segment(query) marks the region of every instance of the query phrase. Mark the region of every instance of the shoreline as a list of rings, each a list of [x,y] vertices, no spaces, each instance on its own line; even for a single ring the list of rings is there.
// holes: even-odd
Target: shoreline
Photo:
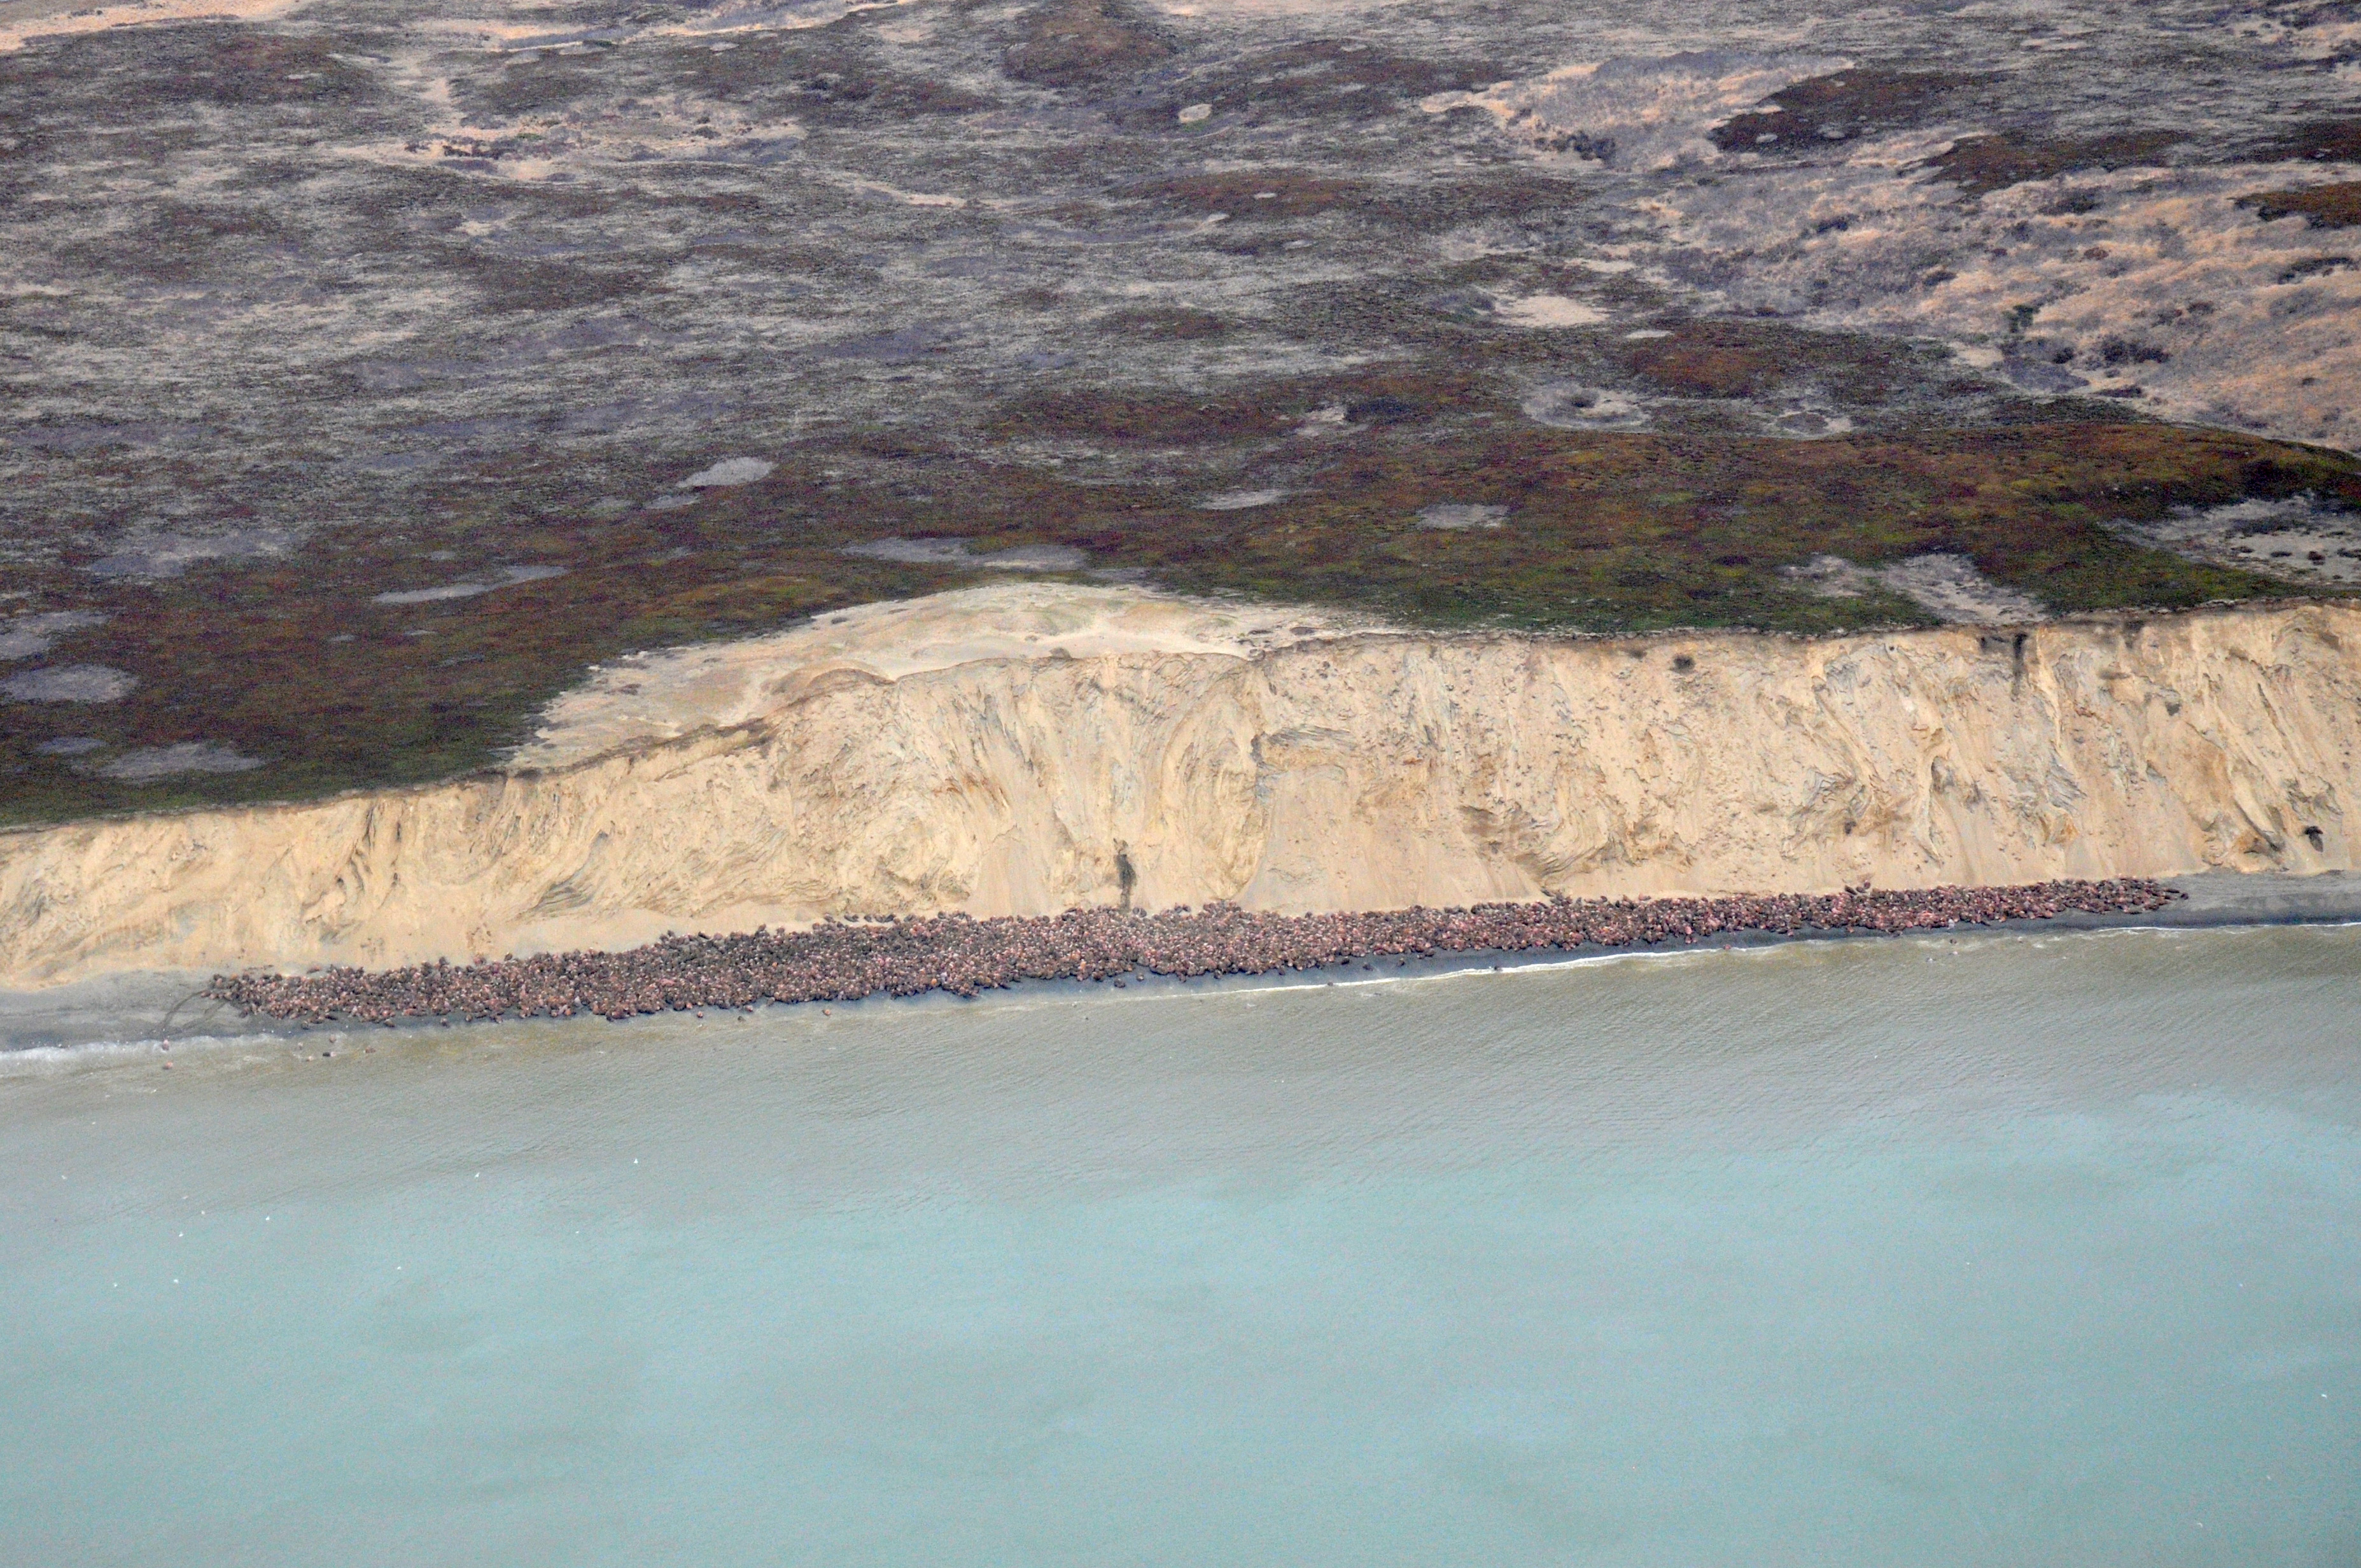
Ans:
[[[318,1037],[343,1043],[357,1024],[334,1021],[318,1025],[245,1012],[206,995],[214,977],[200,970],[160,968],[112,973],[57,987],[0,990],[0,1064],[78,1060],[87,1052],[170,1060],[183,1044]],[[2253,931],[2281,927],[2361,927],[2361,875],[2341,872],[2298,874],[2209,871],[2158,879],[2189,896],[2146,914],[2062,913],[2052,917],[1902,933],[1919,938],[1984,938]],[[1266,976],[1128,977],[1126,996],[1141,1000],[1284,989],[1419,981],[1619,961],[1765,952],[1774,947],[1871,940],[1875,932],[1815,931],[1795,933],[1725,932],[1707,941],[1642,947],[1452,952],[1389,961],[1371,972],[1359,960]],[[1071,979],[1023,981],[998,995],[1013,1004],[1113,999],[1114,982],[1086,983]],[[962,1001],[939,991],[906,1000],[880,996],[837,1009],[958,1007]],[[447,1018],[420,1015],[388,1023],[398,1037],[452,1025]]]
[[[542,729],[554,767],[298,806],[234,807],[0,836],[0,982],[46,988],[111,972],[464,963],[504,954],[625,950],[678,931],[796,930],[834,916],[1036,916],[1121,905],[1350,912],[1515,900],[1821,892],[1846,886],[2028,885],[2049,878],[2336,870],[2355,863],[2353,828],[2317,781],[2345,777],[2361,740],[2361,610],[2183,618],[2110,633],[2035,629],[2012,637],[1955,628],[1778,652],[1759,638],[1594,645],[1515,639],[1326,638],[1153,598],[1027,588],[954,593],[746,646],[620,665],[549,711]]]
[[[1249,912],[1224,905],[1148,914],[1100,907],[1049,916],[978,919],[962,915],[826,922],[800,931],[677,937],[619,952],[578,951],[372,970],[336,966],[298,975],[256,970],[214,977],[198,994],[252,1016],[306,1025],[640,1015],[944,992],[963,999],[1041,980],[1126,983],[1151,976],[1181,979],[1312,973],[1387,959],[1398,970],[1416,961],[1676,949],[1713,941],[1788,940],[2032,925],[2057,928],[2158,916],[2189,895],[2153,879],[2108,879],[2012,886],[1640,900],[1558,900],[1291,916]]]

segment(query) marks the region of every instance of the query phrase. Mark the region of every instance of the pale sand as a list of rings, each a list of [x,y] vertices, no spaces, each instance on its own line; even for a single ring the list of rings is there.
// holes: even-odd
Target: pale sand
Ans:
[[[862,605],[773,635],[734,641],[650,652],[598,667],[586,685],[551,704],[536,734],[511,760],[518,768],[554,769],[695,733],[742,725],[788,704],[829,678],[853,673],[888,681],[993,660],[1093,659],[1156,654],[1244,660],[1299,643],[1389,631],[1381,621],[1332,610],[1200,599],[1136,588],[1021,581],[913,599]]]

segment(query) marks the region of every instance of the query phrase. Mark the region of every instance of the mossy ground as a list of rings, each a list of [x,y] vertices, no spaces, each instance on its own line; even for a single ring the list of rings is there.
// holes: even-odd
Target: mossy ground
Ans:
[[[633,649],[764,631],[826,609],[983,581],[980,569],[844,554],[889,534],[1080,548],[1086,568],[1177,589],[1356,606],[1416,625],[1578,633],[1726,625],[1811,632],[1927,619],[1895,594],[1820,598],[1786,570],[1824,554],[1869,564],[1949,550],[2058,611],[2288,593],[2285,585],[2136,548],[2103,525],[2253,495],[2361,500],[2352,462],[2334,454],[2142,421],[2140,389],[2036,401],[2166,357],[2152,313],[2031,345],[2031,291],[1952,339],[2026,350],[1978,372],[1938,344],[1840,327],[1959,280],[1980,193],[2100,167],[2361,159],[2361,124],[2338,99],[2304,97],[2210,16],[2153,49],[2029,58],[2013,18],[1833,12],[1814,25],[1813,57],[1855,60],[1694,126],[1704,162],[1554,150],[1458,96],[1650,48],[1620,20],[1526,0],[1432,17],[1376,10],[1312,35],[1296,16],[1060,0],[1020,7],[857,7],[822,25],[732,27],[724,39],[664,9],[568,6],[533,48],[486,48],[474,19],[432,1],[401,10],[313,5],[269,21],[103,29],[0,54],[0,620],[48,614],[55,646],[0,661],[0,680],[79,663],[135,676],[120,701],[0,700],[0,823],[418,783],[491,763],[588,665]],[[1801,274],[1801,293],[1744,305],[1750,279],[1854,227],[1850,197],[1744,207],[1750,189],[1857,188],[1861,171],[1944,184],[1923,258]],[[1715,7],[1653,7],[1671,83],[1729,33]],[[251,771],[117,778],[130,752],[195,744],[161,761],[260,759]],[[681,499],[686,477],[732,455],[775,462],[761,484]],[[2341,223],[2350,186],[2317,186],[2262,208]],[[2272,287],[2323,291],[2344,258],[2304,259]],[[2331,436],[2232,403],[2224,424]],[[1622,113],[1652,124],[1662,104],[1642,70]],[[2060,190],[2061,211],[2104,224],[2097,194]],[[2170,300],[2184,326],[2213,302]]]
[[[2285,593],[2284,584],[2131,545],[2100,524],[2196,505],[2305,491],[2361,502],[2361,466],[2341,455],[2222,433],[2075,417],[1974,430],[1905,430],[1809,442],[1758,436],[1544,430],[1484,407],[1480,385],[1375,376],[1351,387],[1312,382],[1232,400],[1030,405],[1009,415],[1029,432],[1220,443],[1259,437],[1287,456],[1280,501],[1213,510],[1168,483],[1073,477],[1004,447],[975,452],[895,438],[795,451],[762,483],[620,519],[512,515],[533,476],[394,534],[325,533],[275,562],[199,565],[162,582],[108,584],[95,597],[107,622],[65,637],[47,663],[103,663],[137,674],[138,686],[119,703],[0,705],[0,818],[10,822],[423,782],[488,764],[522,735],[535,708],[594,663],[633,649],[760,632],[827,609],[984,581],[975,569],[847,556],[845,545],[892,535],[967,538],[979,552],[1038,543],[1081,547],[1095,571],[1126,569],[1171,589],[1358,607],[1424,627],[1593,633],[1735,626],[1810,633],[1931,619],[1899,595],[1821,598],[1781,571],[1828,553],[1866,564],[1948,550],[2058,610],[2181,606]],[[82,760],[35,750],[61,732],[102,740],[96,758],[202,737],[269,761],[267,769],[140,783],[103,777]],[[452,582],[436,555],[471,550],[496,530],[506,564],[563,567],[565,574],[442,602],[384,604],[376,596]],[[1334,400],[1353,411],[1315,455],[1286,454],[1290,424]],[[1436,502],[1506,508],[1499,527],[1424,528],[1417,513]],[[1462,417],[1437,423],[1433,400],[1454,393]]]
[[[2361,181],[2346,181],[2300,189],[2260,192],[2240,199],[2240,205],[2252,207],[2262,221],[2268,222],[2292,215],[2302,216],[2310,228],[2331,229],[2361,225]]]

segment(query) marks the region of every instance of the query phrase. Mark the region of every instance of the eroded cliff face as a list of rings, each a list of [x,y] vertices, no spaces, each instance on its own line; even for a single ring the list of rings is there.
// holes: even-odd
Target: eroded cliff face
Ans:
[[[740,929],[859,913],[1039,913],[1126,900],[1148,909],[1220,899],[1290,911],[1467,903],[1478,899],[2015,883],[2052,877],[2351,869],[2361,752],[2361,609],[2318,606],[1996,630],[1959,629],[1814,642],[1708,634],[1619,643],[1423,636],[1336,628],[1293,641],[1115,637],[910,661],[885,645],[928,622],[906,606],[874,647],[788,638],[736,664],[719,725],[690,727],[677,705],[638,742],[611,722],[590,726],[617,749],[486,778],[326,803],[89,823],[0,836],[0,984],[34,986],[117,970],[395,962],[643,941],[666,930]]]

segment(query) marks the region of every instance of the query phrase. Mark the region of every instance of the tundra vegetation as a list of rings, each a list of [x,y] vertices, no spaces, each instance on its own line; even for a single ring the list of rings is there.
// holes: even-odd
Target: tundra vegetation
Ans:
[[[2336,70],[2284,76],[2287,40],[2089,9],[2102,50],[2046,54],[1997,17],[1823,24],[1806,54],[1711,55],[1718,9],[1664,7],[1662,51],[1581,75],[1607,47],[1558,8],[1185,18],[1083,0],[1005,11],[928,3],[842,12],[578,5],[468,19],[373,0],[324,0],[272,19],[41,32],[0,57],[0,823],[420,783],[492,764],[587,667],[635,649],[757,632],[849,605],[965,586],[1010,568],[1361,609],[1424,628],[1577,635],[1726,626],[1806,635],[1929,623],[1934,612],[1871,574],[1837,594],[1808,565],[1953,556],[2053,614],[2347,591],[2143,542],[2141,525],[2253,501],[2361,509],[2361,466],[2216,363],[2227,302],[2191,298],[2101,328],[2070,315],[2074,283],[1997,301],[1976,341],[1854,321],[1827,287],[1782,307],[1738,302],[1766,269],[1864,234],[1847,180],[1923,186],[1953,215],[2038,194],[2021,227],[2090,225],[2156,182],[2246,171],[2219,221],[2310,247],[2268,275],[2287,320],[2334,314],[2352,262],[2319,243],[2351,223],[2361,128]],[[1941,225],[1900,271],[1846,281],[1865,299],[1933,297],[1979,263]],[[2166,419],[2142,382],[2187,374],[2220,386],[2214,415]],[[2070,256],[2095,280],[2125,264],[2095,237]],[[1783,180],[1775,224],[1744,203]]]

